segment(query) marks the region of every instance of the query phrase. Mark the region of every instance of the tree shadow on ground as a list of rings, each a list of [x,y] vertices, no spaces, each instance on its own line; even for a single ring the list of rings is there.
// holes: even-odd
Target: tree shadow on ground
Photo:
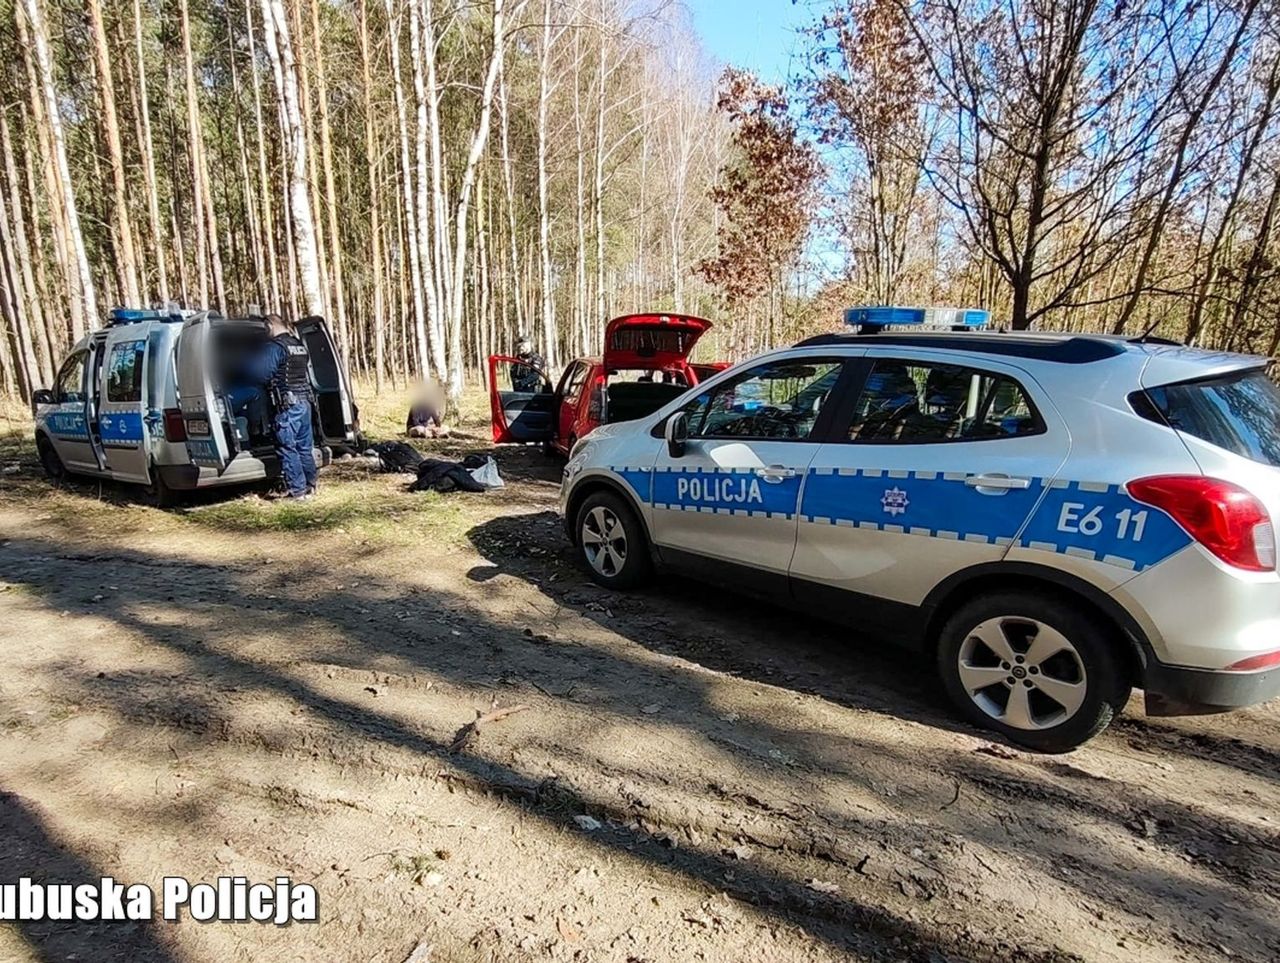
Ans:
[[[4,868],[3,884],[16,883],[19,878],[27,877],[40,884],[96,884],[107,872],[56,838],[39,809],[31,802],[0,788],[0,865]],[[84,957],[85,946],[92,947],[92,959],[106,962],[116,960],[126,963],[169,963],[177,959],[159,939],[155,925],[149,922],[123,921],[106,922],[41,920],[11,922],[40,959],[51,963]],[[126,886],[134,880],[116,880]],[[152,904],[158,919],[160,906]]]
[[[1132,895],[1158,901],[1187,882],[1151,867],[1115,878],[1116,854],[1101,852],[1080,823],[1080,812],[1113,824],[1122,817],[1064,778],[1047,790],[1040,776],[1023,777],[1032,790],[1001,800],[1013,780],[998,760],[966,754],[958,760],[921,760],[910,749],[847,734],[805,733],[787,718],[728,723],[715,708],[706,675],[668,662],[658,666],[619,650],[586,643],[532,644],[519,621],[502,620],[467,596],[419,592],[411,583],[392,578],[363,580],[359,588],[330,592],[322,611],[307,597],[264,592],[259,569],[246,563],[184,564],[134,551],[79,558],[52,539],[13,539],[0,550],[4,577],[42,587],[44,605],[104,619],[185,660],[186,668],[170,685],[152,685],[143,699],[131,696],[146,680],[71,679],[86,700],[127,716],[182,727],[181,705],[196,686],[219,686],[279,696],[307,709],[311,719],[372,742],[397,747],[420,760],[420,774],[438,772],[518,805],[550,826],[570,828],[573,813],[593,812],[613,822],[590,841],[608,851],[661,865],[759,906],[850,953],[898,958],[1010,959],[1009,947],[977,937],[965,938],[910,919],[888,900],[901,881],[889,878],[857,895],[817,894],[798,874],[806,859],[837,861],[853,870],[848,843],[910,846],[937,833],[911,807],[914,800],[936,797],[940,775],[965,779],[966,791],[987,794],[1010,818],[995,819],[989,806],[969,800],[933,820],[1016,859],[1033,858],[1042,871],[1088,898],[1103,893],[1120,906]],[[582,679],[581,699],[598,715],[685,730],[730,758],[740,786],[713,791],[754,792],[792,780],[803,797],[806,773],[836,773],[852,789],[871,780],[858,771],[871,761],[895,773],[905,790],[890,820],[834,812],[821,800],[798,804],[822,831],[801,832],[765,807],[766,820],[783,828],[757,835],[792,858],[793,873],[740,861],[714,844],[670,846],[663,827],[637,832],[636,810],[620,797],[582,789],[484,753],[449,754],[447,737],[433,737],[372,706],[320,691],[283,663],[240,653],[243,631],[225,616],[234,610],[263,632],[305,633],[308,622],[327,627],[347,641],[340,650],[317,644],[304,657],[365,669],[391,658],[459,685],[520,674],[533,684],[570,675]],[[554,614],[566,608],[647,649],[654,644],[642,604],[633,621],[610,612],[608,597],[542,555],[525,575],[510,561],[511,544],[560,554],[541,515],[481,525],[472,536],[489,558],[501,541],[498,569],[544,586]],[[810,626],[802,632],[804,656],[836,681],[812,685],[821,697],[849,682],[875,694],[867,701],[851,690],[834,702],[893,715],[914,713],[931,726],[938,715],[903,678],[908,662],[848,653],[844,637]],[[774,627],[763,609],[733,600],[706,615],[727,672],[786,688],[789,669],[766,660],[758,647],[734,664],[729,647],[737,639],[770,636]],[[1240,950],[1280,944],[1274,921],[1240,898],[1237,873],[1194,885],[1215,915],[1240,924]],[[676,689],[684,708],[675,718],[654,721],[636,695],[643,685]],[[708,786],[672,787],[660,778],[661,760],[632,774],[652,795],[708,793]],[[80,591],[90,566],[106,564],[121,590],[94,602]],[[666,631],[657,644],[702,666],[707,652],[680,648],[679,632]],[[1159,924],[1170,932],[1184,928],[1185,905],[1160,905]],[[769,747],[797,744],[797,761],[780,776]],[[139,617],[139,607],[161,607],[173,615],[163,627]],[[1175,825],[1197,817],[1170,801],[1160,817]],[[1020,959],[1062,959],[1058,950],[1024,950]],[[198,738],[217,739],[219,727],[183,727]],[[203,587],[201,592],[174,595],[175,578]],[[395,607],[413,613],[413,625],[392,618]],[[469,627],[468,641],[459,642],[454,625]],[[587,768],[600,763],[585,754],[577,762]],[[548,743],[548,752],[570,755],[564,747]]]

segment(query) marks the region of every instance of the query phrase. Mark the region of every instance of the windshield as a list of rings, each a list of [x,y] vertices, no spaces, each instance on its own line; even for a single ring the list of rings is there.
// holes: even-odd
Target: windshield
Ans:
[[[1147,394],[1154,407],[1168,424],[1177,430],[1244,457],[1272,466],[1280,466],[1280,391],[1262,369],[1251,369],[1219,378],[1148,389]]]

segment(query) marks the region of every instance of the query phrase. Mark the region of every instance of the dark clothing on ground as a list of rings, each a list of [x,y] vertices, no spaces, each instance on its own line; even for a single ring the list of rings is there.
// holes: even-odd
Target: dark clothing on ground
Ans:
[[[415,473],[423,460],[423,456],[410,445],[399,441],[386,441],[373,445],[371,449],[378,457],[382,471],[392,473]]]
[[[424,459],[417,468],[418,477],[416,481],[410,485],[410,491],[426,491],[449,492],[457,490],[469,492],[481,492],[487,489],[475,480],[470,473],[466,463],[477,456],[470,456],[461,463],[437,459]],[[478,459],[477,467],[483,463],[483,459]]]
[[[513,366],[511,372],[513,392],[535,393],[541,390],[546,379],[544,373],[546,366],[545,359],[535,352],[519,355],[521,363]]]
[[[317,479],[317,469],[314,458],[311,405],[307,402],[292,405],[277,412],[274,423],[275,447],[286,487],[290,496],[298,496],[315,487]]]

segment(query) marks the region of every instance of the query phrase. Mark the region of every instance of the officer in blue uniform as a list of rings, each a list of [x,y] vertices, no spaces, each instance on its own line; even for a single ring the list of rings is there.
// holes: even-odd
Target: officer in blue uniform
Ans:
[[[279,314],[267,317],[270,339],[249,367],[249,379],[268,388],[276,409],[273,425],[276,452],[279,458],[288,499],[305,499],[316,491],[317,471],[314,459],[311,401],[312,397],[308,352],[302,343]]]

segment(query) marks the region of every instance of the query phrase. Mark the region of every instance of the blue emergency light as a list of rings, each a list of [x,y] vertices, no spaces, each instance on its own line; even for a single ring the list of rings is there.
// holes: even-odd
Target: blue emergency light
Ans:
[[[175,304],[163,309],[131,309],[119,307],[113,308],[108,312],[107,326],[122,325],[154,320],[165,321],[175,321],[182,320],[182,314]]]
[[[990,323],[990,312],[982,309],[940,307],[863,306],[845,309],[844,324],[857,328],[861,333],[873,333],[891,326],[897,326],[947,330],[970,330],[983,328]]]

